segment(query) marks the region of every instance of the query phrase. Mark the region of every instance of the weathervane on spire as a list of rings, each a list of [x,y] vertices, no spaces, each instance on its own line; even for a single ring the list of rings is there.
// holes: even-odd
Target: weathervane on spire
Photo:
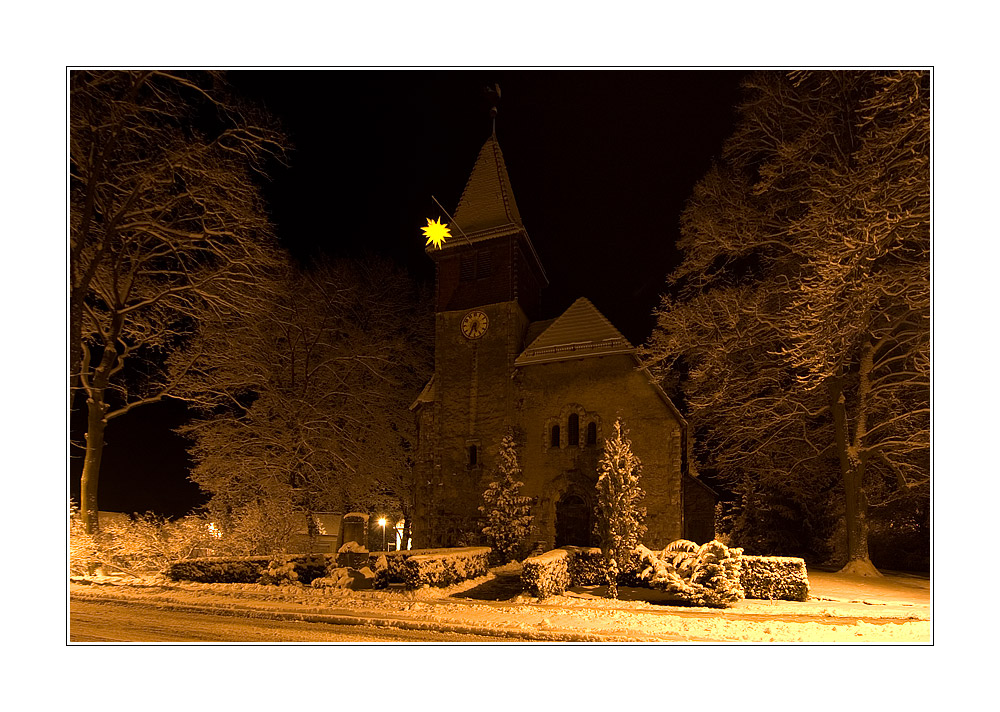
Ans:
[[[493,87],[485,87],[484,92],[490,104],[490,116],[492,120],[492,125],[493,133],[495,136],[495,122],[498,111],[498,106],[501,96],[500,86],[495,82]]]

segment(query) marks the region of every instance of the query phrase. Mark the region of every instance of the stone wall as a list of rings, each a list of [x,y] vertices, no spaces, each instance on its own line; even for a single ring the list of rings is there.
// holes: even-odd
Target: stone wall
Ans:
[[[676,418],[629,355],[613,355],[524,366],[515,375],[518,419],[525,434],[525,444],[521,453],[525,476],[525,495],[537,498],[536,519],[537,539],[552,547],[555,543],[556,505],[563,494],[574,489],[593,489],[597,479],[597,464],[601,455],[604,438],[609,435],[616,417],[621,417],[629,431],[633,451],[642,463],[642,486],[647,493],[643,503],[646,507],[648,532],[644,543],[651,548],[662,547],[682,534],[681,461],[681,428]],[[567,443],[569,415],[578,414],[580,425],[580,446]],[[589,422],[597,423],[597,444],[586,446],[586,429]],[[560,425],[560,444],[555,448],[551,442],[551,428],[555,423]]]

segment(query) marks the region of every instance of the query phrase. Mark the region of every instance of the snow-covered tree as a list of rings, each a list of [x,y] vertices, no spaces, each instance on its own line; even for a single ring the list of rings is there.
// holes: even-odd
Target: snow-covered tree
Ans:
[[[502,438],[498,448],[496,464],[492,469],[489,483],[483,493],[484,504],[478,508],[487,520],[482,531],[495,551],[505,563],[515,559],[521,545],[530,533],[533,517],[530,513],[531,498],[519,495],[523,483],[519,479],[521,473],[514,434],[509,429]]]
[[[192,480],[211,496],[210,507],[220,521],[254,503],[285,501],[290,511],[400,511],[408,520],[411,500],[411,450],[415,440],[415,423],[408,409],[430,371],[431,310],[422,293],[403,271],[380,259],[320,261],[307,268],[288,267],[268,290],[274,296],[250,318],[214,322],[202,329],[197,346],[210,356],[189,378],[189,400],[197,416],[179,431],[192,440]]]
[[[646,530],[645,522],[646,508],[638,505],[646,493],[640,488],[641,462],[632,451],[628,433],[619,417],[614,423],[612,436],[605,440],[602,455],[598,465],[598,473],[596,507],[596,522],[601,541],[601,548],[607,562],[608,593],[611,598],[617,598],[617,577],[624,558],[639,545]]]
[[[97,531],[98,481],[107,424],[137,407],[173,395],[186,378],[193,360],[168,358],[185,345],[204,318],[245,312],[260,277],[280,260],[256,180],[270,161],[284,159],[284,139],[264,114],[235,100],[219,74],[202,72],[126,71],[75,71],[70,74],[70,186],[69,314],[70,386],[85,397],[88,420],[81,486],[82,525],[90,535]]]
[[[848,570],[877,575],[867,555],[867,508],[871,497],[889,507],[893,497],[927,496],[929,476],[929,208],[929,77],[926,72],[850,72],[757,73],[746,80],[737,128],[724,147],[722,160],[699,182],[682,218],[682,263],[671,276],[673,292],[657,311],[658,325],[645,351],[648,364],[661,373],[680,365],[688,373],[683,389],[702,464],[718,471],[735,490],[768,491],[770,482],[799,482],[801,505],[836,473],[844,490]]]

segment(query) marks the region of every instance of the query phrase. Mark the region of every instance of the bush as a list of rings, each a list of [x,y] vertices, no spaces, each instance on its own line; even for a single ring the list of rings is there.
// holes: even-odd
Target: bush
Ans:
[[[786,557],[742,556],[741,582],[746,598],[803,601],[809,598],[809,586],[805,562],[802,558]]]
[[[270,561],[268,567],[261,575],[257,583],[268,585],[301,585],[297,572],[295,570],[295,563],[289,560],[283,560],[279,559]]]
[[[638,550],[643,567],[640,577],[650,586],[670,594],[675,600],[692,605],[715,607],[730,607],[745,596],[741,583],[741,549],[730,549],[714,539],[691,552],[686,544],[675,547],[670,546],[658,553],[641,546]]]
[[[75,502],[70,502],[70,554],[69,558],[70,574],[80,576],[89,574],[92,568],[100,562],[101,556],[98,545],[94,538],[87,534],[79,514],[79,509]]]
[[[409,588],[417,588],[425,585],[438,586],[449,586],[464,580],[484,575],[488,572],[491,550],[488,546],[451,549],[441,553],[411,555],[405,559],[403,575],[405,585]]]
[[[536,598],[544,598],[562,593],[571,585],[572,581],[570,570],[571,566],[572,555],[568,548],[559,548],[527,559],[523,562],[521,578],[523,588]]]
[[[135,574],[155,573],[162,572],[172,564],[191,556],[195,550],[209,546],[213,540],[206,518],[191,516],[175,521],[149,514],[125,518],[115,518],[104,522],[96,536],[87,536],[75,505],[71,503],[70,552],[70,571],[76,575],[84,575],[96,566],[112,570]]]
[[[347,588],[355,590],[374,588],[375,574],[367,566],[358,570],[348,567],[337,567],[328,571],[326,576],[314,579],[310,584],[315,588]]]

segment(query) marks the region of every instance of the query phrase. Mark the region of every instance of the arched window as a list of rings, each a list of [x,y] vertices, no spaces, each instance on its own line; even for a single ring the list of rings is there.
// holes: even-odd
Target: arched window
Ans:
[[[596,445],[597,441],[597,431],[596,422],[591,421],[587,426],[586,443],[588,445]]]
[[[574,413],[569,415],[568,422],[568,444],[571,446],[579,446],[579,418],[578,414]]]
[[[553,447],[560,447],[560,425],[553,425],[551,431],[551,438],[550,445]]]
[[[468,447],[468,468],[475,468],[478,464],[478,451],[477,446],[473,444]]]

